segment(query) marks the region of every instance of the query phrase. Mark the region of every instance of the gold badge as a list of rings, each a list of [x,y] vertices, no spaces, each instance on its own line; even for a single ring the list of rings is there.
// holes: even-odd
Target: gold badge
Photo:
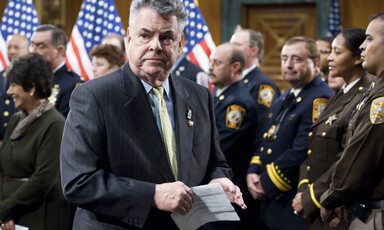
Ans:
[[[380,124],[384,122],[384,97],[381,97],[374,100],[373,101],[371,105],[370,112],[370,119],[373,125],[374,124]]]
[[[52,87],[51,95],[48,99],[51,104],[55,105],[56,103],[57,97],[60,91],[60,88],[58,84],[55,84],[53,88]]]
[[[332,125],[333,121],[337,120],[337,118],[336,114],[332,114],[334,115],[328,117],[327,121],[324,123],[327,124]]]
[[[313,101],[313,123],[318,119],[321,113],[324,109],[327,103],[328,99],[324,98],[318,98]]]
[[[273,89],[270,85],[265,84],[261,84],[259,88],[259,90],[258,103],[266,106],[269,107],[271,106],[273,99],[275,93]]]
[[[272,125],[269,129],[267,133],[267,137],[271,137],[274,133],[276,129],[276,126],[274,125]]]
[[[239,129],[242,123],[246,111],[243,107],[236,105],[229,105],[231,106],[227,107],[226,122],[226,126],[230,128],[237,129]]]

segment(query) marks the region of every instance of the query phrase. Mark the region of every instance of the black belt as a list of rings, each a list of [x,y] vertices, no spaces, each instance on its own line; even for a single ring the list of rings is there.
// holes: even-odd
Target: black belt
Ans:
[[[13,181],[18,182],[26,182],[30,179],[28,178],[13,178],[5,176],[3,176],[2,179],[3,182],[9,182]]]
[[[365,222],[369,216],[371,214],[373,209],[379,209],[384,208],[384,204],[383,206],[384,201],[369,201],[371,202],[360,203],[356,203],[348,207],[349,213],[364,222]]]

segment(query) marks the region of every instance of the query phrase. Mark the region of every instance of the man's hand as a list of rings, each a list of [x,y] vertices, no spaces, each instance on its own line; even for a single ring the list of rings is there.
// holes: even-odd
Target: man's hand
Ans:
[[[264,191],[260,182],[260,175],[254,173],[250,173],[249,175],[248,173],[246,180],[248,189],[252,197],[257,200],[264,200],[266,197],[265,191]]]
[[[182,182],[178,181],[177,182],[158,184],[156,184],[154,200],[153,201],[153,206],[161,210],[166,211],[172,212],[176,211],[184,215],[188,213],[192,206],[193,202],[193,193],[191,189]]]
[[[241,207],[243,209],[247,209],[247,207],[244,202],[242,195],[242,194],[239,187],[233,184],[234,183],[227,178],[217,178],[212,180],[211,180],[209,184],[215,183],[219,183],[222,187],[227,196],[231,203],[235,203]]]
[[[299,194],[298,192],[293,200],[292,205],[292,206],[295,211],[295,214],[299,216],[301,216],[306,219],[309,217],[304,213],[303,205],[302,204],[302,194],[300,191]]]
[[[342,225],[347,224],[349,221],[349,216],[347,208],[344,206],[342,206],[335,209],[334,212],[337,215],[329,222],[329,226],[332,227],[338,227]]]

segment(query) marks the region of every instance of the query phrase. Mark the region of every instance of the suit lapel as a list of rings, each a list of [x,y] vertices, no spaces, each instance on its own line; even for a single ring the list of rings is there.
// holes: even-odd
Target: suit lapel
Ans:
[[[158,129],[149,101],[148,97],[140,80],[131,70],[127,62],[123,67],[123,74],[124,86],[123,93],[125,104],[123,105],[126,117],[130,120],[128,123],[132,125],[129,132],[134,132],[135,136],[139,138],[138,144],[141,145],[136,147],[140,149],[138,152],[142,152],[145,158],[149,160],[154,170],[157,170],[162,177],[164,181],[173,181],[174,179],[172,171],[165,148],[165,147]]]
[[[175,114],[174,113],[175,121],[176,137],[178,161],[178,166],[179,172],[178,179],[187,182],[189,174],[188,166],[191,161],[192,154],[185,154],[190,153],[193,146],[193,140],[194,126],[188,126],[188,120],[194,121],[194,116],[197,112],[194,106],[190,103],[188,90],[181,82],[177,77],[172,77],[172,75],[169,79],[171,84],[174,108]],[[188,119],[189,116],[192,119]]]

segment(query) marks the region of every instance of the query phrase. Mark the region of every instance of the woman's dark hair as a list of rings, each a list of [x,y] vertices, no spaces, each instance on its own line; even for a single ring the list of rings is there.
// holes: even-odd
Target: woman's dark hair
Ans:
[[[347,29],[343,29],[341,33],[344,38],[346,41],[346,45],[348,49],[352,52],[353,56],[360,56],[361,52],[361,51],[359,48],[360,46],[364,41],[366,37],[364,29],[356,28],[351,28]]]
[[[51,90],[53,86],[53,73],[52,66],[49,62],[45,61],[41,55],[33,53],[26,55],[19,58],[14,61],[8,70],[6,74],[8,81],[15,84],[20,85],[24,91],[28,91],[35,87],[34,97],[42,99],[48,98],[51,94]]]

